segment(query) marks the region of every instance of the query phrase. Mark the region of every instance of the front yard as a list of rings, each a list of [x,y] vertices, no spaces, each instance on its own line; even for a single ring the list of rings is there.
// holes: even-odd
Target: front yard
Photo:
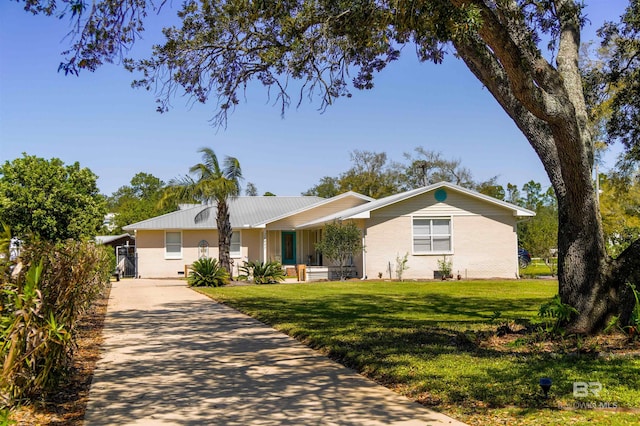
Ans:
[[[236,308],[290,335],[374,380],[432,408],[471,424],[638,424],[640,413],[640,346],[636,343],[630,344],[615,335],[602,339],[585,339],[569,336],[548,340],[537,317],[538,308],[557,292],[557,281],[523,280],[522,281],[364,282],[359,281],[208,288],[199,290],[213,298]],[[543,396],[538,381],[543,377],[551,378],[553,382],[548,399]]]

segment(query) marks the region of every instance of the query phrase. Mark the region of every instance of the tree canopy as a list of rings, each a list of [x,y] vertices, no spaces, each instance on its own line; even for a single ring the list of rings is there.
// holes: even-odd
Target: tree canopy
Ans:
[[[0,221],[10,227],[14,235],[21,239],[27,240],[34,236],[50,241],[58,241],[68,239],[86,239],[95,236],[103,224],[106,208],[105,200],[99,193],[96,182],[97,176],[87,168],[81,168],[78,162],[66,166],[58,157],[49,160],[25,154],[20,158],[6,162],[0,167]]]
[[[621,141],[627,149],[628,156],[636,161],[640,161],[640,1],[631,1],[619,23],[608,22],[599,30],[599,34],[602,38],[602,45],[607,51],[607,62],[600,62],[600,66],[591,75],[600,85],[598,93],[608,101],[609,115],[605,126],[608,142]]]
[[[518,224],[518,233],[519,245],[527,249],[533,256],[546,259],[552,256],[552,251],[558,247],[557,234],[558,236],[558,216],[557,201],[551,187],[545,192],[539,182],[530,181],[522,185],[522,189],[514,192],[514,199],[510,200],[515,203],[536,212],[536,216],[528,220]]]
[[[335,222],[326,224],[323,229],[322,238],[315,246],[316,250],[320,251],[328,260],[335,263],[338,268],[338,272],[341,280],[345,280],[348,276],[348,271],[349,261],[363,250],[362,237],[362,231],[352,222],[339,222]]]
[[[159,207],[159,202],[163,194],[163,191],[166,185],[162,180],[148,173],[140,172],[131,178],[130,185],[122,186],[107,199],[110,212],[115,213],[114,224],[116,228],[112,230],[116,234],[122,233],[122,227],[131,224],[175,210],[176,205],[169,203]]]
[[[601,193],[599,198],[603,220],[603,225],[607,244],[610,251],[616,257],[640,237],[640,173],[636,170],[637,175],[627,180],[614,173],[600,176],[600,183]]]
[[[347,191],[354,191],[376,199],[443,181],[450,182],[500,199],[504,199],[504,190],[497,182],[497,176],[485,181],[475,181],[470,170],[462,165],[460,160],[445,159],[442,153],[430,150],[420,146],[414,149],[414,154],[404,153],[405,162],[393,161],[389,160],[385,152],[375,152],[364,150],[354,150],[351,154],[352,167],[335,177],[327,176],[321,178],[319,183],[303,193],[303,195],[313,195],[329,198]]]

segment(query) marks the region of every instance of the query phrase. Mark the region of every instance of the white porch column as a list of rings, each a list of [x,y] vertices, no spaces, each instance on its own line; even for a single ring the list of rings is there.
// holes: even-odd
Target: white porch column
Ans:
[[[363,268],[361,281],[367,279],[366,255],[366,249],[365,251],[366,245],[366,239],[365,232],[363,229],[362,234],[362,268]]]
[[[262,234],[263,238],[262,257],[262,262],[266,263],[267,261],[267,230],[265,229]]]

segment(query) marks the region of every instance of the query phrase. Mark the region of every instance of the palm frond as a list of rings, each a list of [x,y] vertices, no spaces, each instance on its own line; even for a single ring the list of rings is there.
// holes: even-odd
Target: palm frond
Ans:
[[[210,171],[212,175],[218,176],[222,176],[223,174],[219,164],[217,156],[212,148],[206,147],[202,147],[204,148],[200,148],[198,152],[203,154],[202,157],[204,164]]]
[[[255,261],[247,262],[245,261],[243,265],[239,267],[240,274],[237,278],[241,280],[252,281],[256,284],[267,284],[276,283],[284,281],[285,277],[284,271],[281,264],[278,262],[272,261],[265,263],[261,261]]]
[[[239,181],[243,178],[241,169],[240,164],[238,159],[234,157],[227,156],[224,161],[224,177],[227,179],[235,182],[238,187],[239,185]]]
[[[182,176],[184,177],[173,178],[164,190],[160,199],[157,204],[161,208],[182,202],[196,202],[201,201],[199,196],[194,190],[196,183],[190,176]]]
[[[213,172],[207,165],[202,163],[199,163],[189,168],[189,173],[197,175],[197,181],[200,181],[209,179],[213,176]]]
[[[212,209],[217,208],[216,206],[212,207],[213,206],[207,206],[195,215],[194,221],[196,224],[204,222],[208,220],[210,216]]]

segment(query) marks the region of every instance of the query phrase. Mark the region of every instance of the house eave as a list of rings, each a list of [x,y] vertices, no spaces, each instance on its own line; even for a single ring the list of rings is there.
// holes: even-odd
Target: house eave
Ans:
[[[371,210],[369,210],[362,212],[348,217],[344,217],[343,220],[348,219],[369,219],[371,216]]]

